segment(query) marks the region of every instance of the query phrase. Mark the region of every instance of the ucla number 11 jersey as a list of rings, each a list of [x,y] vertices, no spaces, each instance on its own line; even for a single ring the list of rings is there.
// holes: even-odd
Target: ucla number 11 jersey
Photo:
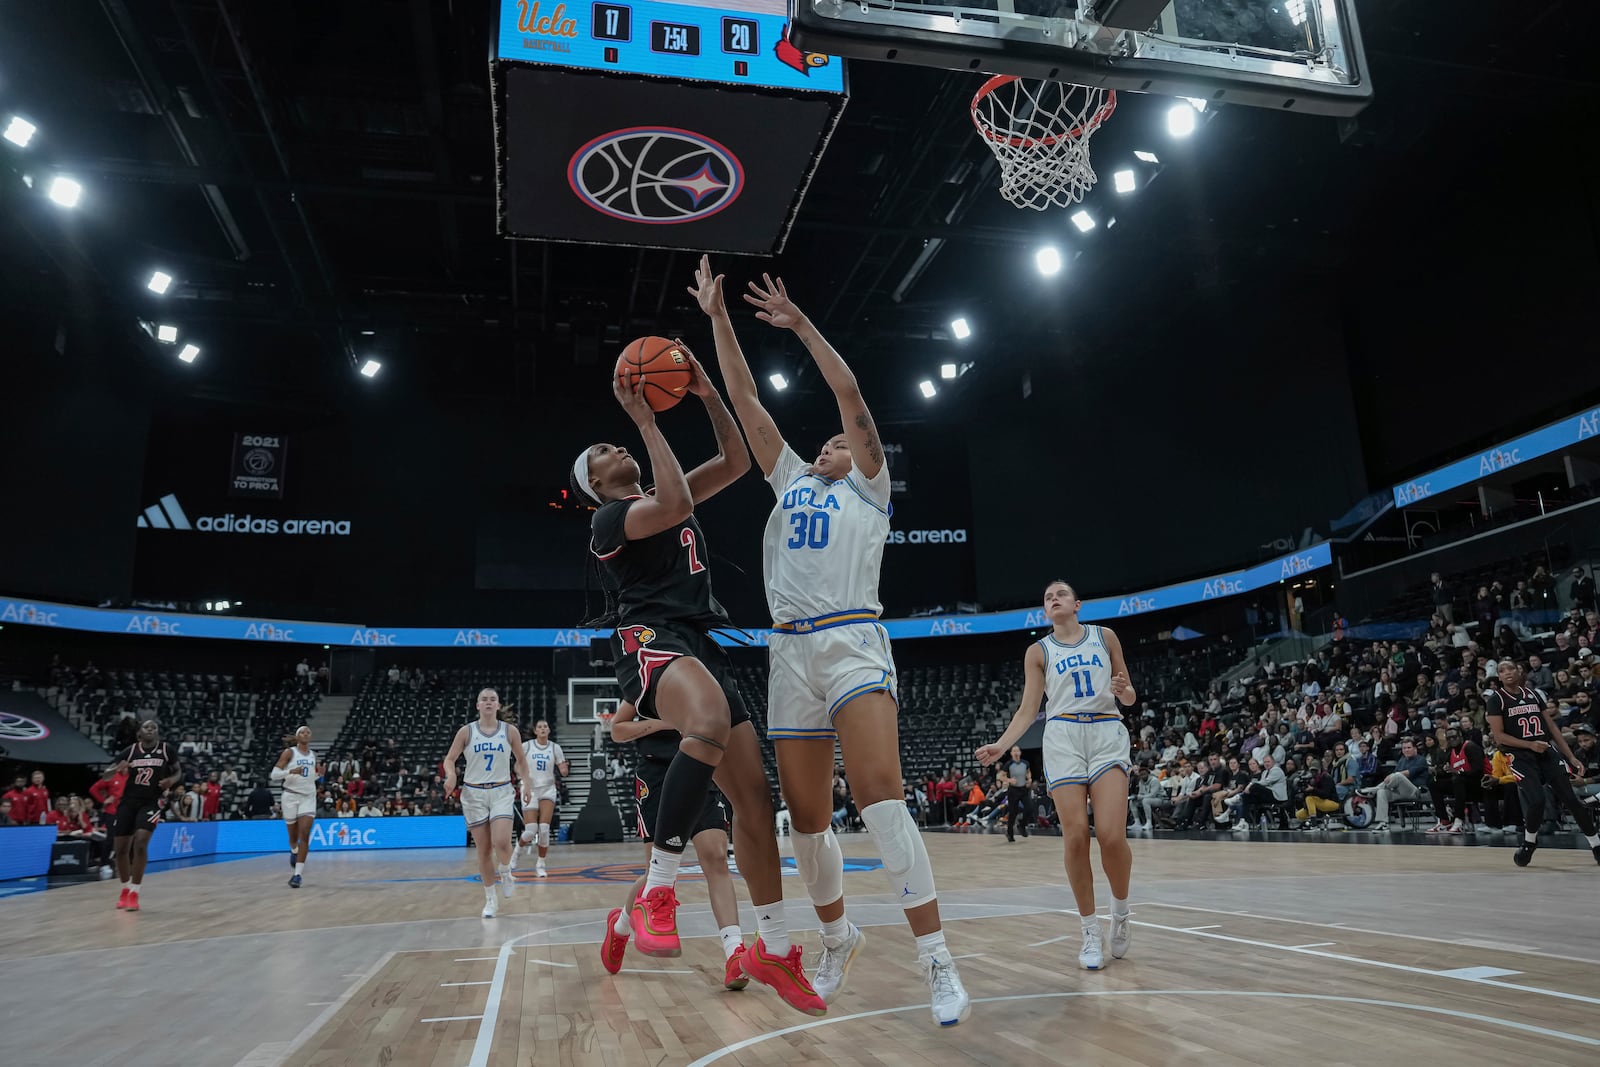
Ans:
[[[1039,641],[1045,655],[1046,710],[1048,718],[1082,722],[1121,719],[1121,714],[1110,688],[1112,674],[1111,661],[1100,626],[1084,626],[1084,635],[1077,643],[1069,645],[1059,641],[1050,633]]]

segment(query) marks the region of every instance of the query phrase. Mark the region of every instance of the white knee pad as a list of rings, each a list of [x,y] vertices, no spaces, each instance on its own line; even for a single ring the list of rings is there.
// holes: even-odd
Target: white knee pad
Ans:
[[[936,895],[931,865],[922,838],[904,802],[900,800],[883,800],[860,810],[860,814],[868,830],[877,842],[893,895],[902,908],[908,909],[933,901]]]
[[[550,839],[550,828],[549,824],[538,824],[537,829],[537,842],[540,847],[548,847]]]
[[[830,904],[843,898],[843,855],[831,828],[819,833],[809,834],[796,831],[792,833],[792,843],[798,872],[807,889],[812,904],[819,907]]]

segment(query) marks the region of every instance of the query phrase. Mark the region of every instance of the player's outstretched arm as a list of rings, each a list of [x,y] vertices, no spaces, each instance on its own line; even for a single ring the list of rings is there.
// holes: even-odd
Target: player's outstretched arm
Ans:
[[[883,467],[884,458],[874,421],[862,395],[855,376],[838,352],[831,346],[816,327],[791,300],[781,279],[775,280],[763,274],[764,287],[751,282],[745,300],[758,308],[757,318],[777,327],[792,330],[808,350],[827,384],[833,392],[839,407],[845,435],[850,444],[852,465],[867,479],[875,478]]]
[[[718,454],[687,473],[686,478],[694,502],[698,504],[710,498],[748,472],[751,466],[750,453],[735,421],[698,360],[680,339],[677,343],[688,355],[692,375],[689,390],[701,399],[712,425],[718,448]]]
[[[760,402],[756,384],[740,346],[724,302],[723,287],[724,275],[712,275],[708,256],[702,256],[696,271],[695,285],[688,290],[711,321],[718,363],[733,407],[764,476],[770,476],[785,444],[770,415]]]
[[[1030,645],[1025,657],[1025,688],[1019,707],[1012,720],[998,741],[990,745],[983,746],[976,750],[976,755],[981,765],[988,766],[1002,757],[1022,736],[1037,716],[1045,689],[1044,656],[1041,647],[1037,643]]]
[[[635,542],[670,529],[686,521],[693,514],[693,497],[680,464],[657,424],[653,413],[642,393],[644,378],[629,372],[613,380],[614,396],[636,425],[645,444],[656,486],[654,495],[634,501],[627,511],[624,521],[624,537]]]

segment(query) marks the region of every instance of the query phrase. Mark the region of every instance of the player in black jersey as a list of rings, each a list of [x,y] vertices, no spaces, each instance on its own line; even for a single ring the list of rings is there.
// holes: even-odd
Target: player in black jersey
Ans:
[[[741,965],[745,949],[739,924],[736,892],[726,860],[730,819],[723,795],[712,785],[691,831],[691,839],[706,885],[711,908],[718,927],[725,958],[725,989],[741,990],[749,983]],[[667,768],[676,755],[682,737],[660,719],[639,719],[635,705],[622,703],[611,725],[611,737],[618,742],[636,742],[639,757],[636,766],[635,797],[640,839],[651,843]],[[620,969],[631,933],[629,914],[647,879],[642,874],[630,888],[625,907],[611,910],[601,951],[602,966],[613,975]]]
[[[591,548],[607,585],[616,591],[613,644],[617,682],[643,718],[663,720],[683,737],[663,778],[647,881],[630,919],[637,948],[648,955],[679,956],[674,885],[679,862],[713,779],[733,805],[735,853],[758,917],[759,940],[742,962],[747,975],[773,987],[792,1007],[818,1016],[827,1010],[801,969],[800,948],[790,944],[783,909],[781,876],[770,791],[755,731],[741,702],[729,698],[729,660],[710,633],[731,624],[712,594],[704,536],[693,509],[749,471],[752,460],[734,421],[697,360],[690,356],[693,378],[689,389],[704,402],[715,432],[720,454],[685,475],[640,391],[643,381],[626,372],[613,383],[614,395],[643,436],[657,487],[651,496],[642,491],[640,464],[622,447],[601,443],[582,450],[572,468],[573,489],[599,506],[593,518]]]
[[[110,778],[120,772],[127,772],[126,783],[115,814],[114,843],[115,864],[122,889],[116,906],[120,910],[137,911],[150,837],[160,822],[165,795],[183,776],[174,750],[160,739],[159,723],[154,719],[147,719],[139,726],[137,742],[124,751],[116,762],[103,773],[102,778]]]
[[[1511,659],[1501,659],[1497,665],[1501,688],[1485,693],[1487,720],[1495,743],[1510,756],[1524,818],[1524,838],[1513,859],[1520,868],[1528,865],[1538,844],[1538,831],[1544,817],[1546,801],[1545,787],[1570,811],[1590,846],[1596,862],[1600,864],[1600,840],[1593,815],[1577,797],[1570,782],[1567,766],[1582,774],[1582,766],[1568,746],[1541,692],[1525,685],[1523,667]]]

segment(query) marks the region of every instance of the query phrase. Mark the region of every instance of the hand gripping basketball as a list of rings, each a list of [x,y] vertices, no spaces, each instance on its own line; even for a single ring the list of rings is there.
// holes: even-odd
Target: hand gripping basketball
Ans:
[[[653,336],[638,339],[627,345],[619,356],[615,374],[618,381],[625,381],[631,389],[637,383],[637,390],[650,409],[656,412],[664,411],[676,405],[688,392],[693,380],[690,355],[680,341]]]

